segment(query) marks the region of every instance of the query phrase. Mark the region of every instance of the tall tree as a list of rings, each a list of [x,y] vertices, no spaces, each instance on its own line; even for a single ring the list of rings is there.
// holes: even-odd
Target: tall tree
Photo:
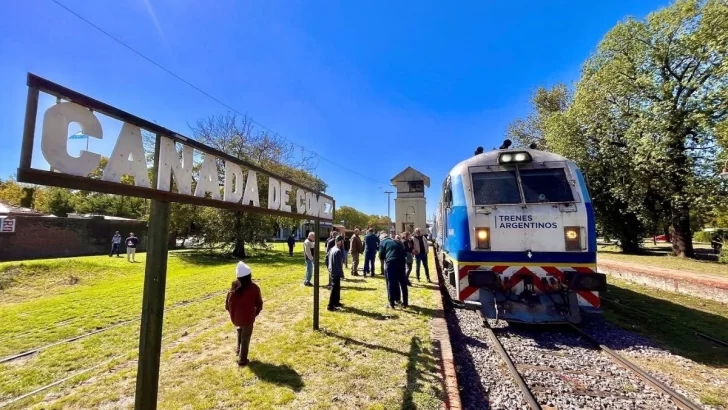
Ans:
[[[347,206],[340,206],[336,211],[336,222],[343,222],[344,226],[350,229],[358,228],[365,229],[368,224],[369,220],[369,215],[355,209],[355,208]]]
[[[535,143],[539,149],[547,149],[546,142],[544,139],[544,129],[546,125],[546,121],[553,115],[557,113],[564,112],[568,107],[571,101],[571,94],[567,86],[563,83],[559,83],[550,88],[538,87],[530,99],[532,110],[525,119],[516,119],[509,125],[506,132],[506,136],[514,142],[515,146],[521,146],[526,147],[533,143]]]

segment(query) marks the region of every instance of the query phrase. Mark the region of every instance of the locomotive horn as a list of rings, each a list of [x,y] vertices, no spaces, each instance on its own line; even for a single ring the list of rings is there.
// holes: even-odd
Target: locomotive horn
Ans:
[[[505,139],[503,143],[499,148],[500,149],[506,149],[510,147],[512,143],[509,139]]]
[[[483,153],[484,152],[484,148],[482,146],[478,146],[475,151],[474,155],[478,155]]]
[[[533,143],[529,144],[529,149],[535,150],[536,148],[537,150],[537,144],[535,142],[531,142]]]

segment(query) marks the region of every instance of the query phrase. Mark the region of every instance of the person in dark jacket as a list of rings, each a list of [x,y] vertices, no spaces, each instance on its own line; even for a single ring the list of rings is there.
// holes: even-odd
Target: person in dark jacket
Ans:
[[[338,236],[335,240],[335,245],[329,253],[327,264],[330,274],[330,281],[332,285],[330,297],[327,310],[332,311],[337,311],[343,306],[340,301],[340,282],[344,274],[343,267],[343,236]]]
[[[409,232],[405,231],[402,235],[402,243],[405,249],[406,265],[406,276],[409,287],[413,285],[409,279],[412,270],[413,262],[414,248],[414,244],[411,237]],[[417,279],[419,282],[419,275],[417,275]]]
[[[342,237],[344,242],[343,243],[343,252],[344,250],[343,259],[344,265],[348,270],[348,257],[350,249],[350,244],[349,240],[347,240],[345,231],[344,230],[341,234]]]
[[[373,278],[375,274],[375,263],[376,253],[380,243],[379,239],[372,228],[367,229],[367,234],[364,238],[364,266],[363,275],[365,278],[370,271]]]
[[[236,280],[232,282],[231,290],[228,292],[226,300],[226,309],[229,313],[232,322],[237,328],[237,344],[236,351],[238,355],[238,365],[243,366],[249,364],[248,355],[251,337],[255,320],[262,310],[263,304],[260,288],[256,284],[252,283],[252,274],[251,269],[241,260],[236,268]]]
[[[428,264],[428,252],[429,244],[425,236],[421,232],[421,228],[416,228],[413,239],[414,251],[416,262],[416,273],[418,280],[420,275],[420,264],[424,265],[424,269],[425,273],[428,283],[431,283]]]
[[[405,250],[402,244],[391,238],[385,233],[382,238],[384,238],[380,244],[379,257],[385,264],[385,277],[387,284],[389,307],[394,308],[396,303],[402,298],[402,304],[404,308],[408,307],[408,293],[404,271],[405,263]],[[404,280],[404,287],[399,283]]]
[[[293,234],[292,234],[288,237],[287,242],[289,250],[289,256],[291,257],[293,256],[293,252],[295,245],[296,240]]]

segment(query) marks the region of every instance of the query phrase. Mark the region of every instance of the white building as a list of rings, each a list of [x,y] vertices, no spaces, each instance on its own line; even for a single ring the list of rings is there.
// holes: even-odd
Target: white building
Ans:
[[[424,188],[430,186],[430,178],[411,167],[408,167],[390,180],[397,190],[395,201],[395,213],[396,231],[408,231],[413,232],[415,228],[420,228],[423,234],[427,234],[426,213],[426,202]]]

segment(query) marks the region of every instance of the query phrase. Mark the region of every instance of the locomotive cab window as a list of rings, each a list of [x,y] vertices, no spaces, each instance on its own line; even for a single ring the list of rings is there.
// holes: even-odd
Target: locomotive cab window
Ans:
[[[570,184],[566,177],[565,172],[563,168],[547,168],[541,169],[519,170],[521,184],[526,203],[559,202],[574,202],[574,197]]]
[[[518,186],[517,177],[515,171],[502,171],[500,172],[480,172],[472,174],[472,182],[475,205],[515,204],[521,203],[521,198]]]

